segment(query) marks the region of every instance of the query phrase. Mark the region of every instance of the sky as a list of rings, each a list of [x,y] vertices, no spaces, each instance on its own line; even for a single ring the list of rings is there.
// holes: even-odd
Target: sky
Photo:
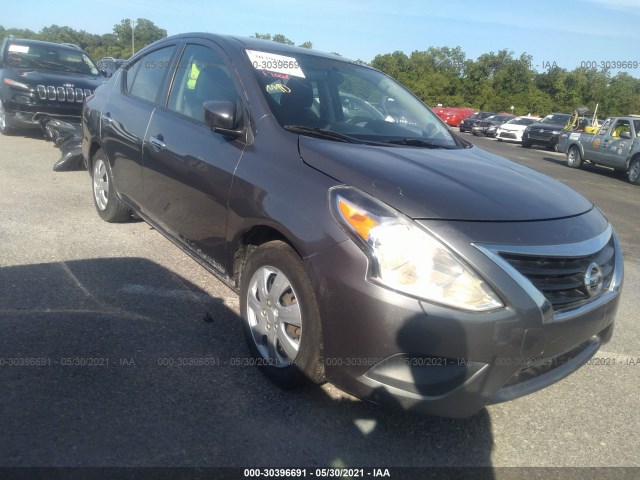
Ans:
[[[402,51],[407,54],[432,47],[461,47],[467,58],[474,59],[483,54],[508,49],[518,58],[523,52],[533,56],[532,67],[540,73],[555,65],[570,70],[580,66],[605,66],[607,62],[637,62],[631,66],[612,68],[612,72],[624,71],[640,79],[640,0],[367,0],[245,0],[219,1],[177,0],[58,0],[53,8],[43,8],[43,2],[34,0],[21,0],[4,9],[0,21],[3,27],[28,28],[35,31],[54,24],[98,34],[111,33],[114,25],[126,18],[147,18],[171,34],[199,31],[247,36],[259,33],[283,34],[298,44],[311,40],[315,49],[369,62],[378,54]]]

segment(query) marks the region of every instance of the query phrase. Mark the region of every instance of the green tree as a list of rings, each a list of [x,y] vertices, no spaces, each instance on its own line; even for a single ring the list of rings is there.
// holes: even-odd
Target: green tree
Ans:
[[[119,57],[126,58],[142,48],[150,44],[167,36],[167,31],[156,26],[152,21],[143,18],[139,18],[132,24],[132,19],[124,19],[113,27],[113,35],[116,43],[113,47],[112,51]]]
[[[276,34],[272,35],[268,33],[256,33],[252,37],[265,40],[275,41],[275,42],[287,45],[296,45],[293,41],[284,35],[282,34]],[[301,47],[310,49],[314,47],[311,41],[306,41],[299,45]]]

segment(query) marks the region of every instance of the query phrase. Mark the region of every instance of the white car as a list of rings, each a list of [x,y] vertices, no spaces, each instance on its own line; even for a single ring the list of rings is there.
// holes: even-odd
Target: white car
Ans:
[[[523,133],[526,127],[540,120],[538,117],[525,116],[521,116],[512,119],[501,125],[496,132],[496,138],[501,141],[521,142]]]

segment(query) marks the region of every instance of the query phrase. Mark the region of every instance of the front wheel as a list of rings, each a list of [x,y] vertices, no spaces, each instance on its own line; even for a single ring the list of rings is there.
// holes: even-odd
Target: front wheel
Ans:
[[[99,216],[105,221],[111,223],[127,221],[131,215],[131,210],[121,201],[116,192],[113,184],[113,180],[110,169],[108,168],[106,156],[102,150],[98,150],[93,157],[92,182],[94,203]]]
[[[524,148],[529,148],[531,147],[531,143],[527,140],[523,139],[521,145]]]
[[[630,166],[628,174],[629,181],[634,184],[640,185],[640,157],[639,157],[632,160]]]
[[[0,133],[4,135],[11,135],[14,131],[12,126],[10,122],[10,116],[5,112],[1,99],[0,101]]]
[[[322,343],[320,317],[314,293],[300,258],[289,245],[281,241],[272,241],[255,248],[247,259],[241,275],[240,302],[244,333],[250,350],[256,364],[267,377],[284,388],[294,388],[310,383],[318,383],[324,379],[324,370],[321,360]]]
[[[567,166],[571,168],[580,168],[582,163],[582,159],[579,151],[577,147],[572,146],[567,153],[566,160]]]

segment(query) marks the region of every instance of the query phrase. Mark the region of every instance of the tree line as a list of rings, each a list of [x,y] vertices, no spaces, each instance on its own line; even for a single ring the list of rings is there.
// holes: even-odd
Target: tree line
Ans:
[[[640,80],[623,71],[613,75],[606,69],[580,67],[570,71],[555,65],[550,66],[541,74],[532,67],[532,56],[525,53],[516,58],[513,52],[506,49],[481,55],[475,60],[467,59],[460,47],[432,47],[424,51],[415,51],[408,55],[399,51],[389,54],[376,55],[371,64],[404,84],[428,105],[466,106],[481,110],[510,112],[511,105],[515,107],[514,113],[522,115],[528,113],[543,115],[553,112],[571,112],[577,108],[585,106],[593,111],[597,103],[599,117],[640,113]]]
[[[155,25],[152,21],[142,18],[136,20],[124,19],[113,27],[112,33],[96,34],[89,33],[83,30],[76,30],[67,26],[52,25],[44,28],[37,32],[27,29],[5,28],[0,24],[0,40],[13,34],[14,38],[34,39],[60,43],[70,43],[78,45],[90,55],[96,61],[103,57],[127,58],[132,55],[134,48],[136,52],[147,45],[167,36],[167,31]]]
[[[609,69],[579,67],[570,71],[552,64],[541,73],[533,68],[531,55],[524,53],[519,56],[506,49],[481,55],[476,60],[467,58],[460,47],[432,47],[422,51],[417,50],[408,54],[399,51],[376,55],[370,64],[401,82],[428,105],[467,107],[483,110],[510,112],[513,105],[515,114],[535,114],[544,115],[551,112],[570,112],[579,107],[585,106],[593,110],[597,103],[599,117],[640,113],[640,80],[623,71],[613,75]],[[132,32],[136,51],[156,40],[166,37],[167,32],[148,19],[140,18],[134,22],[124,19],[113,27],[112,33],[98,35],[64,26],[53,25],[36,32],[31,30],[0,27],[0,39],[13,34],[17,38],[32,38],[61,43],[76,43],[96,60],[105,56],[128,58],[132,53]],[[255,33],[255,37],[295,46],[292,40],[281,34]],[[298,46],[313,48],[312,42],[306,41]]]

